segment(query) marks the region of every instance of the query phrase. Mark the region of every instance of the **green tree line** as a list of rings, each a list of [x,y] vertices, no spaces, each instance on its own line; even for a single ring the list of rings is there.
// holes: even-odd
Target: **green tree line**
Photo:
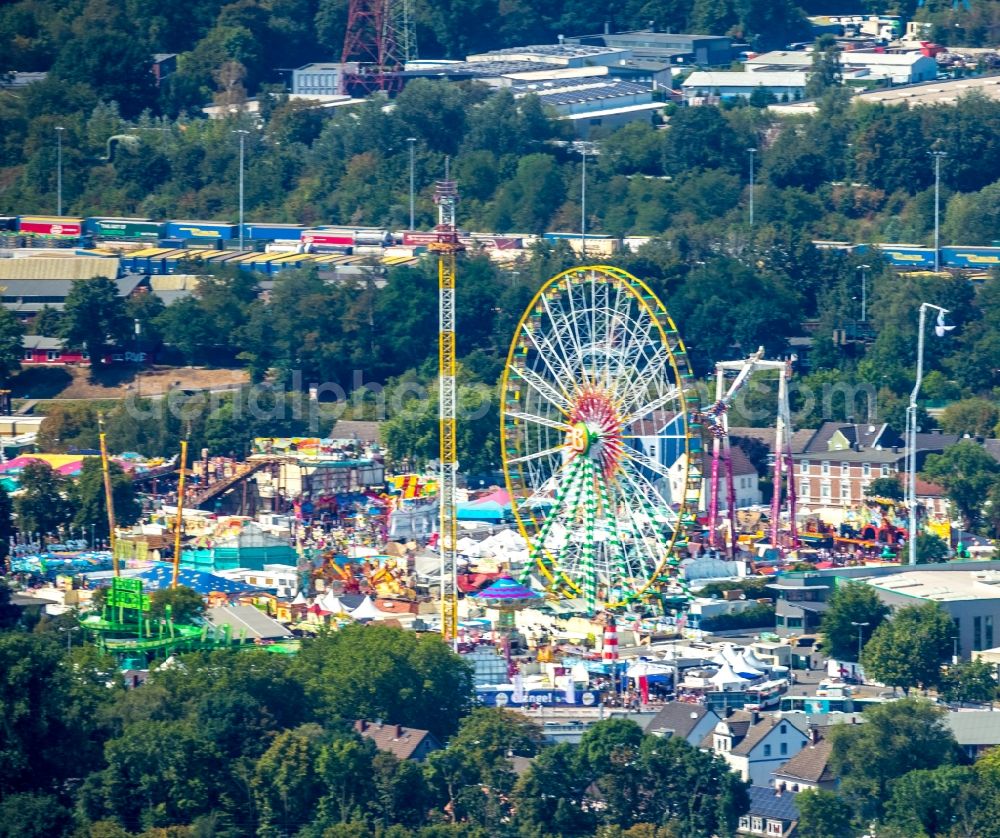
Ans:
[[[203,652],[181,656],[176,666],[157,668],[143,685],[125,690],[113,659],[89,644],[66,650],[60,629],[72,628],[73,617],[45,619],[27,634],[7,619],[6,588],[0,589],[0,685],[0,750],[6,767],[0,779],[0,836],[24,838],[175,836],[343,838],[516,838],[621,834],[631,829],[663,829],[667,835],[729,836],[748,804],[745,786],[721,760],[679,741],[648,736],[633,722],[615,718],[591,726],[578,745],[545,746],[539,726],[512,711],[472,707],[472,671],[436,637],[389,628],[355,626],[305,642],[298,656],[273,655],[261,650]],[[401,760],[358,735],[356,720],[428,730],[442,747],[420,762]]]

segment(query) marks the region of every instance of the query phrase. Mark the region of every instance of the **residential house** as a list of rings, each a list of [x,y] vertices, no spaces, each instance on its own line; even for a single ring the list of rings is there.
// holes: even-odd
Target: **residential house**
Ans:
[[[958,744],[970,759],[974,760],[996,746],[1000,745],[1000,714],[991,710],[959,710],[946,713],[943,720],[954,736]]]
[[[794,794],[781,792],[765,788],[751,787],[749,790],[750,804],[748,812],[739,819],[737,834],[745,836],[766,836],[766,838],[792,838],[797,830],[799,815]]]
[[[755,711],[734,710],[721,719],[700,744],[703,749],[710,750],[725,760],[732,770],[755,786],[770,786],[772,774],[776,769],[801,750],[809,741],[809,736],[798,726],[805,723],[797,719],[761,715]]]
[[[856,506],[864,502],[866,489],[872,480],[906,473],[906,452],[903,438],[887,424],[856,424],[829,421],[823,422],[799,454],[794,454],[796,491],[800,508],[840,508]],[[939,453],[959,440],[957,436],[935,432],[917,434],[917,466],[919,470],[928,454]]]
[[[704,705],[673,701],[666,704],[649,723],[646,729],[648,733],[666,738],[677,737],[683,739],[696,748],[721,720],[720,716],[712,709]]]
[[[809,731],[809,743],[794,756],[773,773],[773,788],[785,791],[797,792],[807,789],[835,790],[837,781],[829,766],[832,745],[830,740],[819,727],[811,727]]]
[[[407,727],[397,724],[374,723],[363,720],[356,720],[353,729],[363,737],[372,740],[379,749],[393,754],[401,760],[423,761],[432,752],[441,749],[441,745],[430,731]]]
[[[763,501],[760,485],[760,475],[754,465],[740,448],[733,446],[731,452],[735,499],[735,505],[737,509],[761,505]],[[684,495],[685,478],[688,466],[688,455],[683,453],[668,467],[669,499],[681,499]],[[702,477],[702,483],[699,504],[699,512],[704,512],[708,507],[711,491],[712,453],[707,450],[690,455],[699,458]],[[729,494],[728,476],[724,465],[720,460],[718,498],[720,510],[727,510]]]

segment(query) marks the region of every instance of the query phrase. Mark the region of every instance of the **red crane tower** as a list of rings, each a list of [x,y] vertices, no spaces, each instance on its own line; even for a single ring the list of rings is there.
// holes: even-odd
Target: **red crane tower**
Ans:
[[[410,12],[410,0],[350,0],[344,46],[341,59],[344,69],[341,79],[341,92],[366,94],[379,90],[392,94],[401,88],[402,81],[397,74],[408,60],[415,57],[416,49],[412,16]],[[347,72],[348,62],[358,62],[358,72]]]

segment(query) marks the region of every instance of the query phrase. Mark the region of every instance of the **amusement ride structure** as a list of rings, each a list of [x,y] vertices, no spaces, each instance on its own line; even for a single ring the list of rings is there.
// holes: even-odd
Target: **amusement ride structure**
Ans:
[[[429,245],[429,250],[438,253],[439,292],[439,395],[440,475],[438,493],[440,520],[439,550],[440,554],[441,631],[445,639],[455,642],[458,636],[457,537],[457,513],[456,488],[457,468],[456,415],[456,330],[455,315],[456,255],[465,248],[459,241],[456,223],[456,209],[459,198],[456,181],[449,179],[447,161],[445,179],[436,183],[434,200],[438,207],[438,224],[435,230],[437,240]]]
[[[536,572],[550,595],[577,600],[585,613],[623,606],[652,593],[687,593],[677,571],[680,551],[697,512],[701,485],[701,431],[685,347],[665,306],[645,283],[622,270],[607,266],[577,267],[557,275],[541,288],[520,320],[509,351],[501,388],[501,445],[504,472],[514,515],[530,549],[522,583]]]
[[[778,373],[778,400],[775,431],[774,493],[772,499],[770,526],[770,544],[777,549],[780,545],[783,477],[787,482],[786,497],[788,506],[789,528],[788,546],[794,549],[799,546],[796,525],[796,498],[791,443],[792,430],[788,392],[788,383],[794,358],[787,361],[769,361],[763,359],[764,351],[762,346],[755,353],[742,360],[716,362],[716,402],[705,411],[704,417],[712,436],[712,458],[708,514],[709,545],[714,548],[720,547],[719,519],[720,497],[720,467],[725,469],[727,496],[726,509],[730,524],[728,548],[731,557],[735,558],[738,541],[735,488],[729,431],[728,412],[731,403],[747,384],[755,370],[772,370]],[[736,377],[727,385],[727,374],[736,371]]]

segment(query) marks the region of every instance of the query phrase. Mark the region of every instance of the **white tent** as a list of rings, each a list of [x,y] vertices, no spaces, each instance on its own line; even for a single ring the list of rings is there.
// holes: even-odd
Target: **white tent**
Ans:
[[[727,662],[709,679],[712,685],[721,690],[725,690],[732,687],[741,687],[748,680],[739,676]]]
[[[746,654],[740,656],[733,668],[739,675],[753,679],[763,676],[764,671],[753,666],[747,661]]]
[[[771,666],[758,658],[754,652],[753,649],[748,647],[745,651],[742,657],[745,664],[750,667],[761,672],[765,672],[769,670]]]
[[[727,643],[722,646],[720,650],[711,660],[721,666],[728,665],[735,668],[740,660],[740,653],[735,645],[731,643]]]
[[[346,613],[347,609],[343,605],[339,599],[332,591],[327,591],[324,595],[316,599],[315,604],[325,611],[333,614]]]
[[[354,619],[358,620],[367,619],[376,619],[383,616],[383,612],[379,611],[374,604],[369,596],[365,596],[364,600],[359,604],[357,608],[350,612],[350,616]]]
[[[300,605],[309,604],[306,598],[300,589],[293,600],[292,599],[291,605]]]

